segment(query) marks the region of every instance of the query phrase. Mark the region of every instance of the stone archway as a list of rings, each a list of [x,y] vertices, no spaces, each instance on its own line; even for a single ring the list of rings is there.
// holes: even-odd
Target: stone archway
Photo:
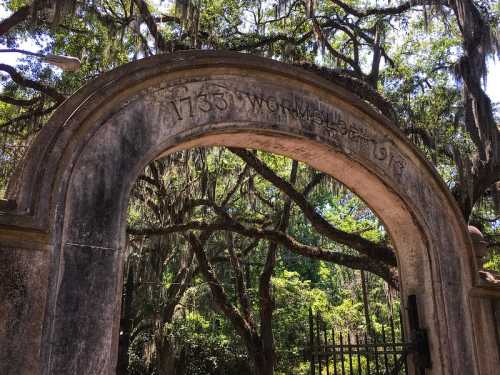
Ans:
[[[197,51],[156,57],[123,66],[90,83],[65,102],[39,135],[9,187],[10,208],[0,216],[0,272],[3,278],[0,285],[0,348],[0,372],[4,374],[111,374],[116,360],[121,284],[122,249],[125,242],[126,207],[130,188],[140,172],[148,162],[167,153],[196,146],[221,145],[261,149],[295,158],[335,177],[364,199],[383,221],[396,247],[402,284],[402,295],[415,294],[419,299],[420,324],[428,330],[432,360],[431,374],[491,374],[499,367],[498,348],[491,305],[482,295],[499,296],[498,290],[477,287],[471,245],[465,224],[447,189],[434,170],[394,126],[348,92],[314,74],[266,59],[241,54]]]

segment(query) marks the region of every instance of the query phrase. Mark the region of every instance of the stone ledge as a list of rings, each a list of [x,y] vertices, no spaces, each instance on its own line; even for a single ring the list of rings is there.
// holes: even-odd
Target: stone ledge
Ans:
[[[469,290],[469,294],[471,297],[484,298],[492,299],[496,300],[496,299],[500,300],[500,286],[495,284],[485,282],[473,287]]]
[[[45,232],[37,230],[17,227],[13,227],[2,225],[0,225],[0,242],[3,247],[9,247],[40,251],[41,250],[47,250],[51,247],[49,234]]]

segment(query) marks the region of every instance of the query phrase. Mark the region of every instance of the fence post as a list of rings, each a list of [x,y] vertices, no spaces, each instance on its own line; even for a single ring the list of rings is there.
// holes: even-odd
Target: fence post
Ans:
[[[360,343],[358,334],[356,332],[355,336],[356,348],[357,359],[358,375],[362,375],[362,366],[360,352],[361,345]]]
[[[349,373],[350,375],[353,374],[353,358],[352,360],[353,354],[353,347],[351,341],[351,334],[349,330],[347,336],[347,341],[349,357]]]
[[[313,316],[312,307],[309,307],[309,353],[310,367],[310,371],[311,375],[315,375],[315,371],[314,352],[314,323]]]
[[[366,353],[367,369],[367,374],[370,374],[370,359],[371,355],[369,345],[368,337],[366,331],[364,334],[364,340]]]
[[[388,347],[386,337],[385,329],[385,325],[383,323],[382,328],[382,337],[384,348],[384,360],[385,372],[388,372],[389,370],[389,365],[387,351],[388,351]]]
[[[344,352],[343,339],[342,332],[340,332],[340,338],[339,336],[340,344],[340,355],[341,365],[342,375],[345,375],[345,371],[344,356]]]
[[[330,375],[329,364],[329,353],[328,340],[327,336],[326,323],[323,323],[323,327],[322,325],[324,336],[324,344],[326,360],[326,375]]]
[[[335,331],[333,327],[332,328],[332,340],[333,356],[334,374],[334,375],[338,375],[337,366],[337,350],[335,338]]]
[[[319,311],[317,311],[316,316],[316,332],[317,336],[316,337],[317,347],[317,351],[318,369],[319,375],[322,375],[322,366],[321,349],[321,345],[320,326],[320,322],[321,320]]]

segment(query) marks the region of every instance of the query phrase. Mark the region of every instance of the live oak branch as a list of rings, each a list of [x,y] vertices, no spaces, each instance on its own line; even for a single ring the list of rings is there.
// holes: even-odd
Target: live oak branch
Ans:
[[[301,243],[282,230],[259,226],[252,226],[241,222],[229,215],[224,207],[218,206],[215,202],[205,199],[196,200],[186,203],[186,207],[193,208],[203,206],[211,208],[218,218],[212,222],[200,221],[191,221],[160,228],[128,228],[127,232],[131,235],[143,235],[147,236],[194,231],[212,232],[217,231],[230,231],[256,240],[263,239],[282,246],[286,250],[303,256],[335,263],[357,269],[367,270],[382,277],[395,287],[397,286],[396,258],[392,249],[385,244],[375,243],[364,238],[360,235],[346,232],[338,229],[322,217],[312,205],[307,201],[307,194],[319,179],[313,178],[302,193],[298,191],[288,182],[276,174],[252,153],[242,149],[230,149],[234,153],[242,158],[246,164],[284,193],[293,204],[297,205],[316,231],[330,240],[349,247],[358,251],[360,255],[356,256]],[[234,191],[239,186],[235,185],[230,191]]]

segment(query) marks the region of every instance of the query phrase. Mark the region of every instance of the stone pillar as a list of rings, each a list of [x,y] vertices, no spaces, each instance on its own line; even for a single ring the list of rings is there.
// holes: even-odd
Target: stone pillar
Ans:
[[[47,237],[44,233],[18,228],[8,228],[0,227],[0,370],[0,374],[9,375],[25,375],[40,374],[42,366],[41,362],[42,348],[42,334],[46,305],[49,268],[48,264],[50,249],[48,245]]]
[[[488,253],[487,243],[479,229],[473,226],[469,226],[468,229],[473,245],[475,266],[478,273],[478,286],[472,289],[470,301],[476,340],[478,362],[480,369],[480,374],[493,374],[497,372],[500,366],[500,276],[496,272],[483,269],[484,259]]]

